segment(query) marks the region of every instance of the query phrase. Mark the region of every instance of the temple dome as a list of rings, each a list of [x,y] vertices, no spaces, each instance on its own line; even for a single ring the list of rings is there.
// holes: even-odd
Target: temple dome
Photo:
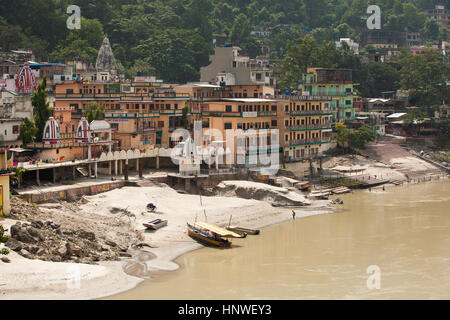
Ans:
[[[20,69],[16,79],[16,90],[18,93],[29,94],[33,93],[37,89],[36,80],[34,75],[30,67],[28,62],[25,62],[22,68]]]
[[[117,72],[116,63],[112,49],[109,40],[106,36],[99,51],[96,62],[96,66],[95,66],[97,71],[108,72],[114,74]]]

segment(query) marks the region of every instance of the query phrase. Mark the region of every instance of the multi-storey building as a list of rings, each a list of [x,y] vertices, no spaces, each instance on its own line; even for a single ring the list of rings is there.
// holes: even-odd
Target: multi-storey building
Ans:
[[[448,9],[443,5],[435,5],[435,7],[431,9],[428,9],[424,12],[426,17],[429,18],[436,20],[436,21],[440,28],[449,28],[450,26],[450,10]]]
[[[177,129],[185,128],[195,135],[200,133],[201,138],[199,147],[218,146],[224,150],[223,163],[248,166],[261,164],[261,154],[272,159],[276,156],[278,161],[294,161],[312,158],[321,154],[324,146],[331,140],[332,97],[308,96],[275,96],[273,88],[261,85],[242,85],[220,86],[203,83],[190,83],[174,87],[166,87],[162,84],[149,82],[111,83],[70,81],[56,85],[55,118],[60,126],[62,139],[74,137],[84,109],[89,102],[95,101],[104,108],[103,118],[110,123],[113,130],[113,138],[118,149],[143,149],[156,146],[173,147],[179,140],[173,140],[172,133]],[[199,130],[199,123],[203,124]],[[199,122],[194,126],[195,120]],[[182,112],[187,105],[187,110]]]
[[[313,158],[321,155],[325,145],[330,144],[332,136],[331,121],[332,113],[329,107],[331,101],[331,97],[304,96],[288,96],[282,98],[278,104],[279,123],[280,133],[280,145],[283,151],[282,158],[284,162],[296,161]]]
[[[355,116],[353,101],[357,95],[354,87],[359,84],[353,82],[352,77],[352,70],[346,69],[335,69],[313,68],[308,68],[306,74],[303,74],[302,85],[303,92],[308,92],[310,96],[331,97],[329,108],[333,115],[333,121],[338,121],[353,120]]]
[[[158,145],[169,147],[171,143],[169,135],[171,131],[184,126],[182,110],[188,100],[188,95],[177,94],[172,90],[163,86],[159,83],[133,82],[129,84],[74,81],[67,81],[56,86],[55,109],[55,118],[60,124],[62,137],[73,137],[77,126],[83,114],[85,108],[89,102],[97,102],[104,110],[104,119],[110,123],[114,131],[114,138],[117,142],[120,149],[137,148],[141,149],[149,146]]]
[[[252,85],[275,86],[276,82],[272,68],[267,61],[251,59],[248,57],[239,55],[240,47],[215,47],[215,54],[210,57],[211,64],[200,69],[201,77],[201,81],[213,84],[218,84],[223,83],[227,85]]]

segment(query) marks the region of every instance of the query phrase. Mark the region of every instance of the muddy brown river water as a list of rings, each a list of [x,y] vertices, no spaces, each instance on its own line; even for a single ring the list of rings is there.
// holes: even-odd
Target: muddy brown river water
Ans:
[[[226,250],[204,248],[186,254],[177,259],[180,269],[145,281],[136,288],[108,299],[450,299],[450,180],[404,186],[390,187],[384,191],[376,189],[360,191],[339,197],[345,202],[340,211],[332,214],[318,215],[264,228],[259,236],[252,236],[232,241],[237,247]],[[370,266],[377,273],[366,273]]]

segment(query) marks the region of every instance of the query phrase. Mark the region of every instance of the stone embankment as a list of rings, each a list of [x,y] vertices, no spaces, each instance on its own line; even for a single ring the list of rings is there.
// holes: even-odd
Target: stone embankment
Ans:
[[[128,250],[128,245],[124,243],[118,243],[114,240],[106,236],[99,231],[97,235],[93,230],[89,231],[77,226],[76,218],[66,218],[67,224],[62,214],[59,223],[47,218],[45,212],[36,206],[28,203],[16,198],[12,199],[12,210],[11,214],[8,218],[17,220],[9,229],[9,239],[6,241],[5,246],[26,258],[57,262],[70,262],[90,264],[94,264],[100,261],[120,260],[121,257],[132,257]],[[137,235],[134,243],[138,242]]]
[[[214,196],[237,197],[247,199],[252,199],[265,201],[270,203],[274,206],[281,207],[281,206],[286,207],[292,206],[296,207],[301,206],[309,206],[311,203],[300,191],[290,188],[277,187],[261,183],[257,183],[245,181],[224,181],[212,188],[205,188],[202,194],[208,196]]]

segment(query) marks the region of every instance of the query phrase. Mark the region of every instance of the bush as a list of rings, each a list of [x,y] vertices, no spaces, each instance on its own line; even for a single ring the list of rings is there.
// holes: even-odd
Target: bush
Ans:
[[[0,252],[1,255],[6,255],[10,253],[10,250],[7,248],[3,248]]]
[[[2,243],[6,242],[9,238],[8,236],[4,236],[4,231],[6,230],[4,230],[2,225],[0,223],[0,243]]]

